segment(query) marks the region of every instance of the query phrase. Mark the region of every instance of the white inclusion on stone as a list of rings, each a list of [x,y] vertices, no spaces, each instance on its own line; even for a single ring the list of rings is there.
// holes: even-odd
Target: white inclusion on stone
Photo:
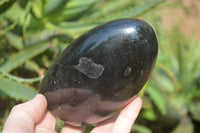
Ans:
[[[80,72],[84,74],[90,78],[94,78],[95,79],[99,78],[102,74],[104,70],[104,67],[102,65],[94,63],[94,61],[91,61],[93,60],[86,58],[88,57],[82,57],[79,59],[79,63],[78,65],[74,65],[74,68]]]

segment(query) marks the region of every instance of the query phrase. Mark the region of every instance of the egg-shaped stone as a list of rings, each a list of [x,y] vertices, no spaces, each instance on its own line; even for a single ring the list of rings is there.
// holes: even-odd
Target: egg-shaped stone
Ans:
[[[66,48],[49,69],[40,85],[40,92],[46,97],[48,104],[48,109],[56,116],[67,123],[76,126],[87,124],[99,123],[109,118],[114,113],[126,106],[141,89],[148,79],[156,60],[158,49],[157,39],[154,31],[151,26],[142,20],[134,19],[122,19],[118,20],[112,21],[96,27],[85,33],[72,42],[71,45]]]

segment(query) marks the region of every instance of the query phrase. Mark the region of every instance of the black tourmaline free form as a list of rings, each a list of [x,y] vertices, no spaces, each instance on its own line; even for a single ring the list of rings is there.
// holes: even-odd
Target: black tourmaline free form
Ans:
[[[144,21],[135,19],[121,19],[106,23],[92,29],[79,37],[69,46],[63,52],[49,69],[40,86],[40,93],[44,94],[48,103],[48,109],[55,115],[67,123],[76,126],[80,126],[86,124],[99,123],[109,118],[114,113],[118,111],[128,104],[144,85],[148,79],[156,60],[158,48],[157,39],[152,27]]]

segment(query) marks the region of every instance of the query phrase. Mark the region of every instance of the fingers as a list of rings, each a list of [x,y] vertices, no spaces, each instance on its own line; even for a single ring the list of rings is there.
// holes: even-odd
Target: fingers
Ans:
[[[44,96],[40,94],[37,94],[35,98],[25,103],[17,105],[12,109],[10,114],[5,124],[4,128],[3,133],[7,133],[12,132],[18,133],[35,132],[35,125],[37,122],[36,131],[39,132],[56,132],[54,131],[55,123],[55,118],[50,112],[46,112],[47,104],[47,102]],[[141,108],[142,104],[142,100],[138,97],[137,96],[134,100],[123,109],[115,122],[114,123],[115,118],[109,120],[109,121],[100,124],[91,132],[94,133],[102,132],[123,133],[129,133],[133,124],[137,117]],[[82,133],[83,131],[83,127],[73,127],[69,125],[65,125],[62,130],[61,133]]]
[[[84,127],[74,127],[67,124],[63,127],[63,128],[61,132],[62,133],[82,133],[84,129]]]
[[[138,97],[136,97],[133,101],[126,106],[120,113],[120,114],[113,117],[107,121],[104,122],[97,125],[91,132],[92,133],[125,133],[129,133],[133,124],[137,117],[142,106],[142,100]]]
[[[43,118],[39,124],[38,122],[38,126],[37,124],[35,131],[37,133],[54,133],[55,132],[55,128],[56,120],[54,116],[48,111],[47,112]]]
[[[13,107],[11,111],[5,124],[3,132],[10,133],[8,132],[13,132],[18,133],[18,132],[22,133],[26,132],[30,132],[34,131],[35,124],[39,122],[43,117],[46,111],[47,106],[47,102],[44,96],[40,94],[39,94],[35,96],[35,98],[29,101],[22,104],[17,105]]]
[[[136,119],[142,106],[142,102],[141,98],[137,97],[134,100],[126,106],[120,113],[118,117],[111,130],[111,133],[129,133],[132,127],[132,126]]]

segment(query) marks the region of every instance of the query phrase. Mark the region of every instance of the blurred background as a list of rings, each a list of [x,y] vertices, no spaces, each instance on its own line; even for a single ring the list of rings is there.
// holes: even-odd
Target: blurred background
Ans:
[[[108,21],[121,18],[137,18],[142,19],[149,23],[154,29],[157,35],[159,44],[159,52],[156,65],[151,77],[146,85],[139,94],[143,100],[143,108],[135,124],[132,129],[132,133],[200,133],[200,37],[200,0],[28,0],[0,0],[0,130],[1,130],[11,108],[16,104],[29,100],[38,92],[38,88],[40,81],[54,59],[77,37],[93,27]],[[64,123],[57,119],[57,132]],[[85,132],[87,133],[96,125],[88,125]]]

